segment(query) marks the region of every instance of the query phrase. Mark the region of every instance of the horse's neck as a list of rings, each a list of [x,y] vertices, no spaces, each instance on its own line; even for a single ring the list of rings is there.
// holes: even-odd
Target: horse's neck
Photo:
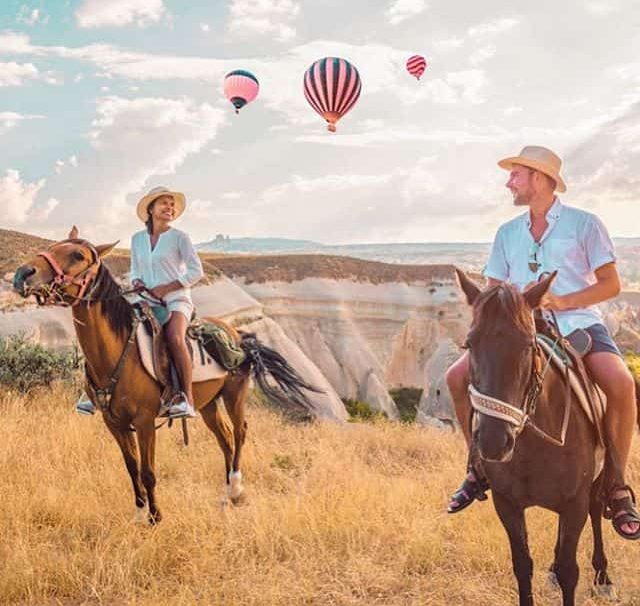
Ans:
[[[72,311],[77,338],[93,377],[95,380],[106,379],[114,369],[123,351],[126,341],[112,329],[102,310],[103,303],[95,302],[90,305],[83,302],[74,307]]]

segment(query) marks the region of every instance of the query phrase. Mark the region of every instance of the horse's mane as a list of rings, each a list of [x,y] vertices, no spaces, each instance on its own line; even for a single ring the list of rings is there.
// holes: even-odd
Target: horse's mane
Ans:
[[[474,325],[479,327],[488,326],[495,326],[500,323],[505,323],[516,328],[527,335],[532,334],[533,324],[531,310],[520,292],[512,285],[505,283],[501,283],[480,293],[474,303],[473,310]]]
[[[103,313],[113,331],[119,335],[127,338],[132,328],[133,322],[133,312],[131,304],[123,297],[121,288],[114,278],[109,269],[102,263],[98,271],[95,290],[91,294],[91,299],[101,300]]]

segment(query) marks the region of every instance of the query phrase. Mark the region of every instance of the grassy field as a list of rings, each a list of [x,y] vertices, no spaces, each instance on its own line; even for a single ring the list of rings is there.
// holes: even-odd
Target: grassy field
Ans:
[[[72,413],[72,388],[59,385],[24,396],[0,391],[0,463],[0,604],[206,605],[499,605],[516,603],[507,542],[490,503],[477,504],[462,515],[448,517],[443,511],[447,495],[457,484],[465,462],[461,438],[417,426],[392,423],[296,426],[285,423],[278,415],[258,405],[251,406],[244,472],[248,499],[243,506],[224,509],[219,505],[224,467],[217,445],[199,420],[192,424],[192,444],[184,449],[177,429],[158,432],[158,495],[165,519],[156,529],[133,524],[133,497],[118,449],[99,418],[83,418]],[[605,532],[612,575],[623,597],[622,604],[640,604],[640,546],[617,539],[607,522]],[[549,563],[554,539],[554,515],[534,510],[528,516],[533,556],[536,563],[535,588],[539,605],[558,604],[558,593],[546,587],[544,570]],[[582,570],[578,603],[590,604],[590,532],[585,530],[579,557]],[[630,480],[640,489],[640,450],[636,444]]]

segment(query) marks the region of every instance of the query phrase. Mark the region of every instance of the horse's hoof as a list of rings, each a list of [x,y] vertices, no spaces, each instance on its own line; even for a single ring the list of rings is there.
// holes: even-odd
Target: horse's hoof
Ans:
[[[547,583],[551,588],[558,589],[560,586],[557,576],[555,572],[551,570],[549,570],[547,574]]]
[[[601,584],[599,585],[593,585],[591,589],[591,593],[592,597],[611,602],[618,602],[620,599],[617,592],[616,587],[612,584]]]
[[[162,516],[159,510],[157,510],[153,513],[149,512],[147,520],[148,520],[148,524],[151,526],[155,526],[162,520]]]
[[[235,506],[244,505],[247,501],[246,493],[242,490],[241,492],[235,495],[230,496],[231,503]]]
[[[136,524],[146,524],[148,519],[148,515],[146,506],[141,507],[137,507],[134,515],[133,522]]]

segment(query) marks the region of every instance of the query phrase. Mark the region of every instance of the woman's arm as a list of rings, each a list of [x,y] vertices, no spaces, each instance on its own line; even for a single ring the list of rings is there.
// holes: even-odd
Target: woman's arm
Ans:
[[[180,254],[186,266],[186,273],[178,280],[184,288],[195,285],[204,275],[202,265],[199,257],[188,235],[183,233],[179,239]]]
[[[138,256],[139,254],[136,245],[135,234],[132,236],[130,248],[130,281],[133,287],[137,287],[139,284],[143,286],[145,285],[141,278],[140,271],[140,265]]]

